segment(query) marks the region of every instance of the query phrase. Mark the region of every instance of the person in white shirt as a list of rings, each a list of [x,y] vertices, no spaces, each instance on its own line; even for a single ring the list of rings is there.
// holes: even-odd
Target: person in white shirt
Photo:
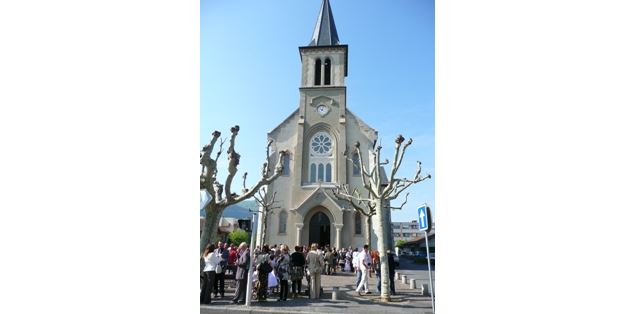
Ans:
[[[360,296],[362,287],[364,288],[364,294],[368,294],[372,293],[368,290],[368,275],[370,268],[370,258],[368,252],[368,245],[364,245],[364,249],[357,256],[357,266],[361,273],[361,280],[357,287],[356,291],[357,291]]]
[[[361,272],[358,267],[358,254],[359,256],[358,248],[355,248],[353,252],[352,265],[354,269],[355,275],[356,273],[356,279],[355,286],[356,288],[359,284],[361,280]]]
[[[220,260],[213,252],[216,247],[212,244],[208,244],[205,249],[202,257],[205,263],[203,271],[205,278],[202,287],[201,286],[200,304],[211,304],[211,294],[213,290],[213,285],[216,273],[215,269]]]

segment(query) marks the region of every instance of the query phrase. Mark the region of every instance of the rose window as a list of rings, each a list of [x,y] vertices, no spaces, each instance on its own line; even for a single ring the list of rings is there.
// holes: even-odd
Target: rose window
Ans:
[[[311,146],[311,147],[314,153],[322,155],[330,152],[332,148],[332,142],[329,136],[324,133],[319,133],[312,139]]]

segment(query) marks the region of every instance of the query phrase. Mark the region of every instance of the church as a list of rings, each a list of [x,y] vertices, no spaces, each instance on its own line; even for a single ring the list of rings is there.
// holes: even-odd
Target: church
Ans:
[[[269,162],[275,165],[278,151],[286,151],[284,173],[268,187],[268,198],[276,193],[276,203],[267,216],[266,235],[261,233],[262,228],[258,228],[257,239],[269,244],[306,245],[313,243],[335,247],[360,247],[367,243],[366,230],[373,227],[368,225],[366,217],[358,213],[344,201],[336,200],[330,190],[338,185],[347,184],[365,194],[359,167],[359,157],[350,153],[355,142],[360,142],[360,151],[370,154],[378,137],[378,132],[347,108],[346,86],[345,81],[348,74],[348,46],[340,42],[328,0],[323,0],[309,45],[299,47],[301,63],[301,76],[299,104],[296,110],[269,132],[266,136],[274,142]],[[371,231],[371,246],[375,248],[376,236]],[[369,160],[368,156],[362,156],[364,160]]]

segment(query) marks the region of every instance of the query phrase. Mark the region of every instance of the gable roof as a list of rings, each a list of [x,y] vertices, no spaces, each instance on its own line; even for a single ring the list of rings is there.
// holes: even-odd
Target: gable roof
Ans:
[[[358,116],[352,112],[352,111],[347,108],[346,109],[346,115],[350,114],[356,121],[359,127],[360,131],[361,131],[366,134],[369,139],[372,140],[377,140],[378,136],[378,131],[371,127]]]
[[[298,210],[311,201],[315,196],[315,195],[320,194],[324,195],[326,199],[330,200],[330,201],[335,207],[336,208],[345,211],[349,209],[345,208],[344,208],[326,192],[324,187],[322,186],[317,186],[313,192],[312,192],[301,202],[299,204],[295,210]],[[317,202],[321,204],[321,200]]]
[[[280,128],[283,125],[292,119],[295,114],[299,113],[299,108],[297,108],[288,116],[281,122],[270,131],[266,134],[269,135],[270,135]]]

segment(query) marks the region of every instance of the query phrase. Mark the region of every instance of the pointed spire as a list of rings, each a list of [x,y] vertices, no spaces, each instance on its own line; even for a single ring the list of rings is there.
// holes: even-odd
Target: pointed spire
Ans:
[[[320,46],[339,45],[339,40],[332,13],[329,2],[328,0],[323,0],[313,34],[312,39],[309,46]]]

